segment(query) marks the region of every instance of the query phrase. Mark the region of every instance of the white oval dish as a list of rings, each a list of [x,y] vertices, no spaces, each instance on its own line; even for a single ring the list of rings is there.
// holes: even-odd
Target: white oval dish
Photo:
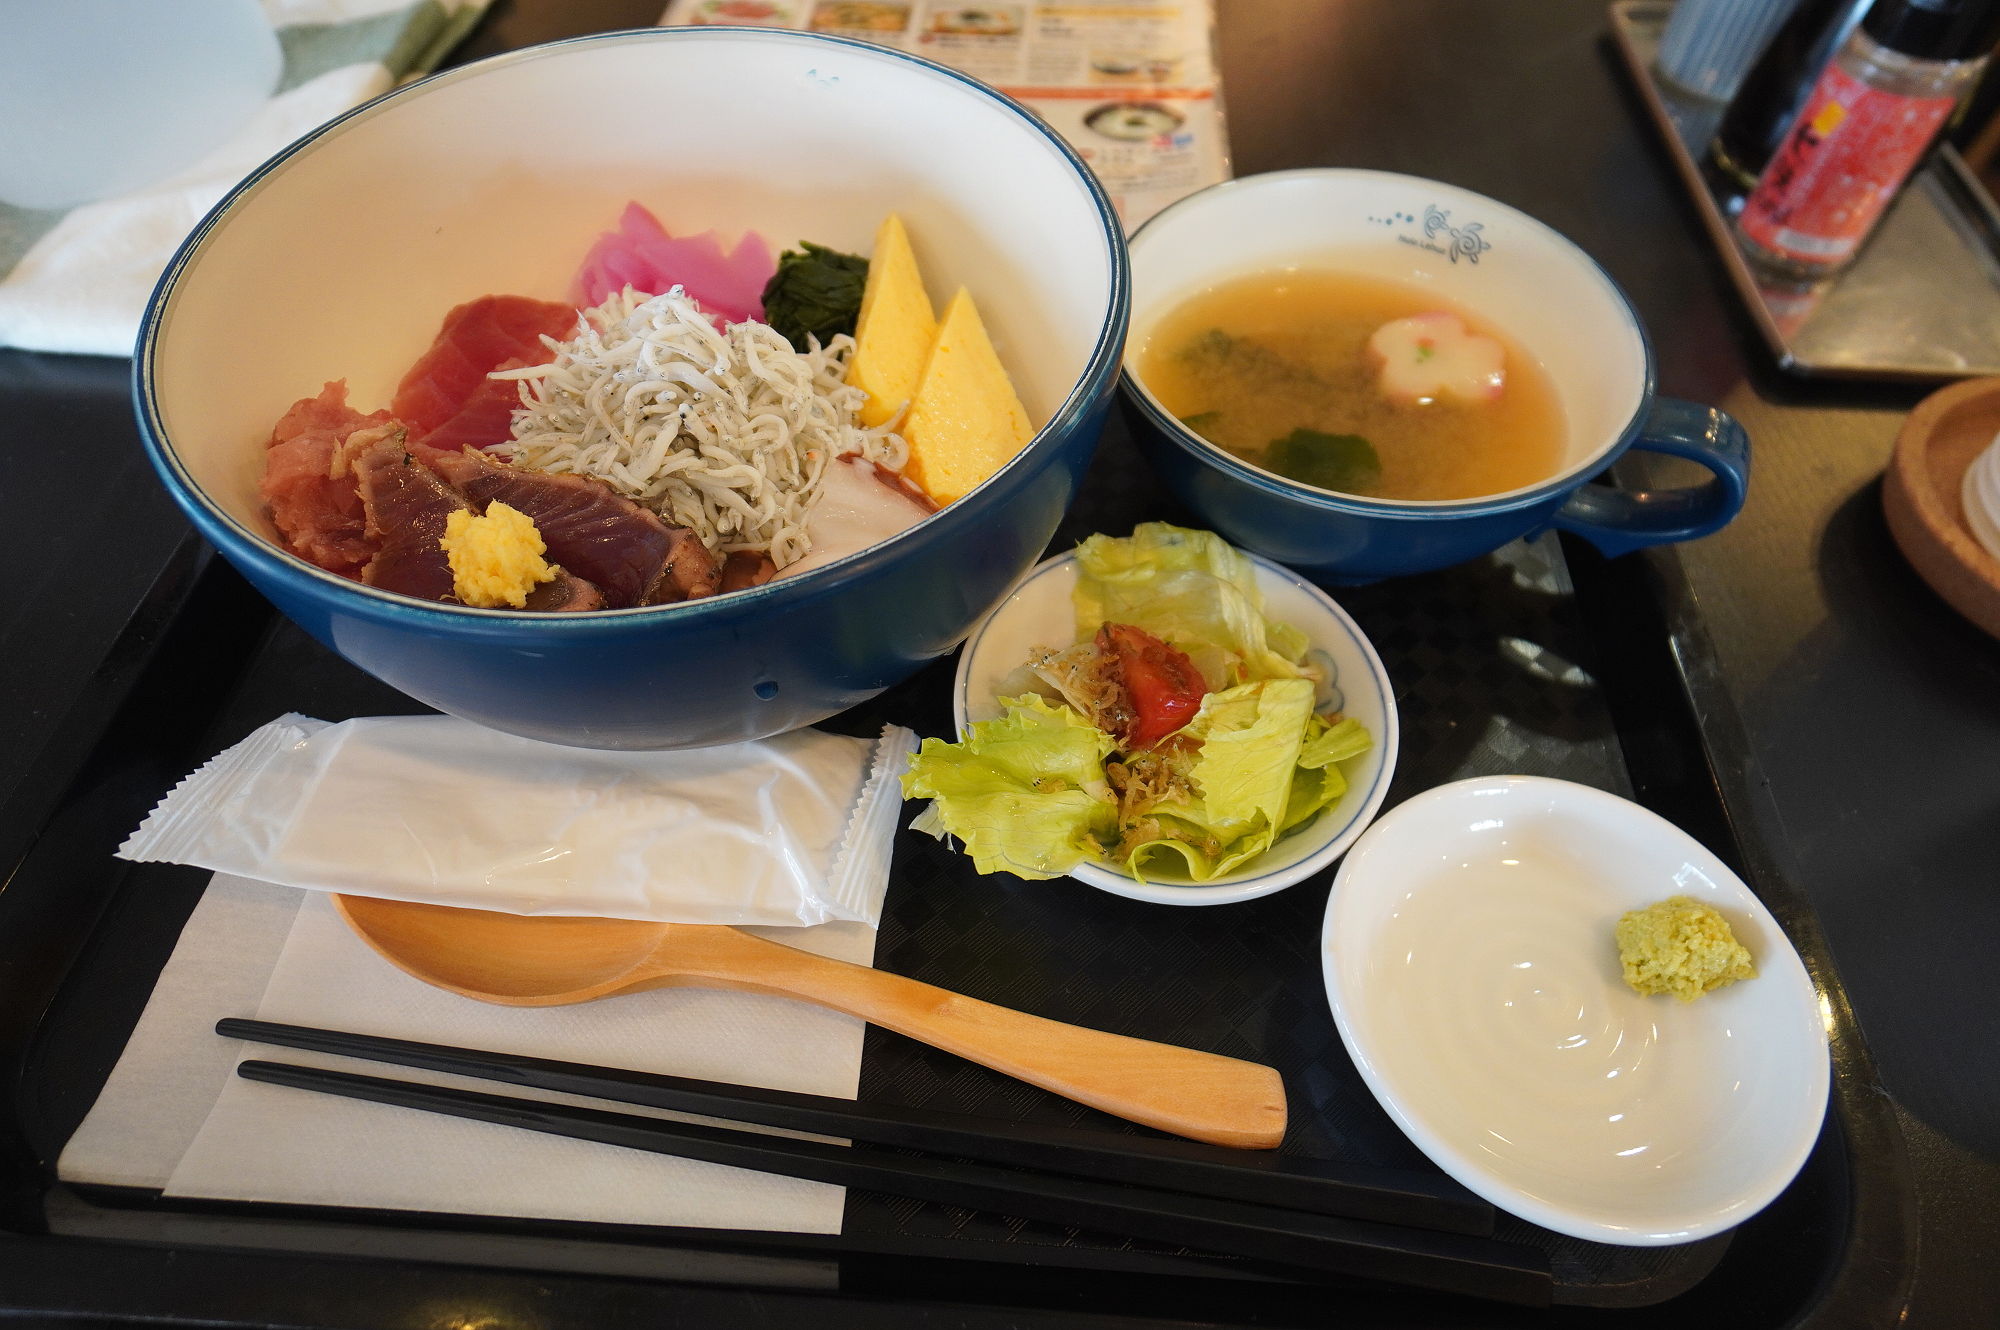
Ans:
[[[1350,786],[1338,803],[1240,871],[1199,885],[1164,872],[1143,883],[1102,864],[1080,864],[1068,876],[1108,892],[1150,902],[1178,905],[1224,904],[1271,894],[1324,870],[1350,847],[1380,809],[1394,771],[1399,739],[1394,695],[1380,658],[1354,621],[1326,593],[1280,565],[1250,554],[1269,618],[1294,625],[1335,663],[1343,710],[1367,728],[1375,742],[1368,752],[1340,767]],[[998,718],[1003,712],[997,701],[1004,681],[1024,664],[1034,647],[1065,646],[1076,639],[1072,596],[1077,572],[1073,552],[1050,557],[1028,573],[971,632],[959,659],[954,684],[954,722],[962,739],[970,722]]]
[[[1739,1224],[1772,1200],[1798,1172],[1818,1136],[1826,1108],[1830,1072],[1819,995],[1770,912],[1717,858],[1672,824],[1631,802],[1589,787],[1538,777],[1487,777],[1446,784],[1400,805],[1364,836],[1341,867],[1329,899],[1321,945],[1328,996],[1341,1037],[1368,1086],[1406,1134],[1444,1171],[1498,1206],[1556,1232],[1610,1244],[1646,1246],[1688,1242]],[[1690,1002],[1638,995],[1624,984],[1613,929],[1621,913],[1675,895],[1690,895],[1717,908],[1752,955],[1759,974]]]

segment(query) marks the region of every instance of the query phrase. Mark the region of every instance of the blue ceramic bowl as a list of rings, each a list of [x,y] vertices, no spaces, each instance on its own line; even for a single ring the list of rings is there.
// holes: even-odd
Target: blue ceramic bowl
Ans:
[[[1132,237],[1133,335],[1120,392],[1135,438],[1175,494],[1229,539],[1326,583],[1356,583],[1453,565],[1550,526],[1579,533],[1609,554],[1706,535],[1726,524],[1741,508],[1748,483],[1749,443],[1738,422],[1712,408],[1654,396],[1651,349],[1629,300],[1589,256],[1543,223],[1480,195],[1413,177],[1358,170],[1304,170],[1251,177],[1204,190],[1158,213]],[[1394,501],[1341,494],[1289,480],[1223,450],[1181,423],[1147,389],[1138,373],[1152,328],[1183,301],[1236,277],[1291,268],[1325,268],[1386,278],[1438,292],[1441,306],[1468,312],[1504,330],[1549,373],[1567,422],[1564,452],[1555,474],[1515,491],[1458,501]],[[1693,459],[1713,473],[1698,487],[1631,494],[1587,483],[1630,447]]]
[[[146,448],[172,495],[206,537],[289,617],[347,659],[425,703],[494,728],[551,742],[603,748],[684,748],[760,737],[811,723],[868,698],[949,649],[1041,554],[1086,467],[1107,410],[1127,322],[1129,275],[1120,226],[1095,177],[1054,133],[1011,101],[945,68],[873,45],[779,31],[694,28],[607,34],[525,50],[442,74],[373,102],[300,141],[245,181],[196,229],[163,276],[136,347],[135,397]],[[384,403],[452,305],[493,291],[559,298],[589,243],[636,197],[674,232],[758,230],[778,246],[808,239],[865,254],[885,210],[903,215],[935,300],[968,286],[1040,432],[1022,453],[973,494],[892,540],[822,568],[745,592],[671,606],[555,617],[426,603],[379,591],[318,569],[281,549],[257,492],[264,440],[288,404],[343,376],[362,410]],[[582,106],[610,133],[589,137],[559,108]]]

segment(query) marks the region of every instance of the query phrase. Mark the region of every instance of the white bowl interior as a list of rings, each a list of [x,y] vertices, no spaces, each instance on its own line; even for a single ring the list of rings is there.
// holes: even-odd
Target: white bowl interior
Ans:
[[[1411,177],[1360,170],[1304,170],[1244,178],[1184,199],[1150,220],[1131,241],[1134,306],[1125,367],[1143,390],[1138,368],[1155,325],[1184,300],[1237,277],[1292,268],[1320,268],[1361,273],[1438,291],[1442,300],[1502,328],[1550,374],[1568,427],[1563,475],[1585,473],[1618,441],[1640,405],[1647,378],[1645,343],[1628,305],[1594,262],[1558,234],[1526,215],[1469,191]],[[1476,257],[1452,257],[1449,232],[1425,233],[1427,209],[1442,212],[1449,227],[1478,226],[1477,237],[1488,245]]]
[[[1541,778],[1495,777],[1448,784],[1401,805],[1360,840],[1338,873],[1325,920],[1324,961],[1329,997],[1344,1041],[1371,1088],[1416,1144],[1451,1175],[1496,1204],[1547,1228],[1598,1241],[1644,1246],[1685,1241],[1740,1223],[1776,1196],[1801,1166],[1820,1130],[1830,1079],[1824,1029],[1813,983],[1777,924],[1740,879],[1685,833],[1639,806],[1592,788]],[[1623,982],[1613,928],[1623,912],[1680,894],[1715,906],[1753,956],[1758,975],[1686,1003],[1667,996],[1640,997]]]
[[[382,407],[453,305],[492,292],[565,300],[587,247],[636,198],[675,235],[715,229],[726,246],[752,228],[780,249],[806,239],[865,254],[885,212],[902,214],[938,308],[963,284],[970,290],[1032,419],[1046,424],[1080,380],[1113,306],[1114,256],[1094,195],[1045,130],[965,81],[876,48],[783,33],[685,30],[617,35],[546,47],[441,76],[340,124],[267,172],[205,238],[176,282],[159,327],[153,380],[168,441],[201,489],[249,532],[273,535],[256,492],[263,439],[290,403],[343,376],[359,409]]]
[[[1165,904],[1218,904],[1265,895],[1291,885],[1327,867],[1352,844],[1380,808],[1393,774],[1399,739],[1393,693],[1378,655],[1353,621],[1325,593],[1274,563],[1251,555],[1268,617],[1297,626],[1335,662],[1345,711],[1368,729],[1375,742],[1367,754],[1340,766],[1350,785],[1339,803],[1240,871],[1196,885],[1181,875],[1151,874],[1143,884],[1108,866],[1084,863],[1070,876],[1113,893]],[[961,737],[969,723],[1001,716],[1000,693],[1035,647],[1068,645],[1076,639],[1072,594],[1076,576],[1075,556],[1067,553],[1049,559],[1030,572],[972,632],[961,655],[954,686],[954,717]]]
[[[1960,497],[1967,528],[1988,554],[2000,560],[2000,443],[1995,443],[1973,458],[1962,479]]]

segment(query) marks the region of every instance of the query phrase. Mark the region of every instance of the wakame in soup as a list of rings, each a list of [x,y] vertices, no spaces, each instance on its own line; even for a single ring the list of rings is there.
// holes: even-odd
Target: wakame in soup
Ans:
[[[1154,326],[1139,355],[1140,378],[1163,407],[1203,437],[1258,467],[1319,488],[1383,499],[1433,501],[1481,497],[1530,486],[1559,472],[1565,449],[1562,409],[1546,372],[1503,333],[1415,285],[1333,271],[1289,270],[1229,280],[1183,302]]]

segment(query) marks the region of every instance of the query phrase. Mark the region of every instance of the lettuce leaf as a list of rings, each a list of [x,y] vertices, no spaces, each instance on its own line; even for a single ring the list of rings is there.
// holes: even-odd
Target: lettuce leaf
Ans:
[[[1140,526],[1130,538],[1092,537],[1079,546],[1075,601],[1079,640],[1088,641],[1105,622],[1135,624],[1187,651],[1213,685],[1182,735],[1195,741],[1146,755],[1177,764],[1164,783],[1128,765],[1124,814],[1105,770],[1116,741],[1075,711],[1032,694],[1002,699],[1004,717],[972,725],[960,744],[927,739],[903,779],[905,796],[933,800],[911,825],[934,836],[960,838],[981,873],[1004,871],[1026,878],[1058,877],[1087,860],[1120,866],[1143,882],[1149,869],[1202,882],[1236,871],[1339,801],[1348,787],[1336,765],[1368,751],[1372,737],[1356,720],[1331,723],[1314,712],[1316,669],[1305,667],[1308,641],[1299,630],[1266,620],[1252,563],[1213,534],[1156,523]]]
[[[1205,823],[1224,841],[1267,833],[1280,823],[1312,708],[1313,686],[1303,679],[1281,679],[1247,684],[1208,696],[1184,733],[1201,741],[1190,774],[1199,792]]]
[[[1168,851],[1183,858],[1188,876],[1199,882],[1224,874],[1268,850],[1285,827],[1304,741],[1313,722],[1313,684],[1301,678],[1257,681],[1209,695],[1182,733],[1201,741],[1189,773],[1200,796],[1158,818],[1164,834],[1136,846],[1130,858],[1135,873],[1142,872],[1149,854]]]
[[[1314,716],[1315,725],[1308,732],[1302,745],[1299,762],[1302,767],[1329,768],[1334,763],[1347,760],[1367,752],[1373,743],[1368,730],[1352,717],[1343,718],[1336,724],[1330,724],[1321,717]]]
[[[1085,640],[1105,622],[1134,624],[1181,648],[1206,672],[1219,651],[1224,685],[1264,679],[1301,677],[1308,643],[1302,631],[1267,620],[1251,561],[1213,533],[1179,528],[1162,522],[1139,525],[1128,539],[1096,534],[1077,548],[1078,575],[1074,597],[1078,640]]]
[[[1368,730],[1351,717],[1332,725],[1316,714],[1309,723],[1301,749],[1287,809],[1280,827],[1280,836],[1288,834],[1340,800],[1349,786],[1335,764],[1364,754],[1373,744]]]
[[[1113,749],[1113,740],[1066,707],[1052,706],[1036,695],[1001,699],[1007,713],[999,719],[971,724],[962,743],[926,739],[902,778],[905,798],[928,797],[935,802],[920,819],[922,830],[959,837],[980,873],[1005,871],[1030,880],[1060,876],[1085,860],[1102,857],[1104,841],[1116,841],[1117,806],[1102,765]]]

